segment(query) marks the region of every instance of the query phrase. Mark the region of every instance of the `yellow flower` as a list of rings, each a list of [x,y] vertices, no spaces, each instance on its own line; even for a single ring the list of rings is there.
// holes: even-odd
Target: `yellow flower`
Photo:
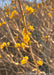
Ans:
[[[44,36],[41,37],[44,38]]]
[[[30,39],[28,35],[25,35],[23,38],[24,41],[27,45]]]
[[[6,24],[5,20],[2,24]]]
[[[0,45],[0,49],[3,49],[3,45]]]
[[[1,54],[0,57],[1,59]]]
[[[21,60],[21,65],[25,64],[27,61],[25,60]]]
[[[1,26],[2,26],[1,22],[0,25]]]
[[[41,66],[43,65],[43,62],[41,60],[37,60],[37,64]]]
[[[1,41],[0,44],[1,46]]]
[[[22,33],[24,35],[26,35],[26,29],[24,27]]]
[[[0,49],[2,49],[6,46],[6,42],[2,42],[4,43],[1,45],[0,44]]]
[[[49,12],[48,15],[49,17],[53,17],[52,16]]]
[[[29,12],[32,13],[33,13],[34,9],[31,7],[29,7]]]
[[[51,11],[53,11],[53,8],[51,8]]]
[[[25,10],[28,10],[29,7],[28,6],[27,4]]]
[[[16,49],[18,47],[20,47],[20,43],[16,43],[15,45]]]
[[[23,57],[24,61],[25,59],[28,60],[28,56]]]
[[[26,10],[30,13],[33,13],[34,9],[31,7],[30,7],[27,5],[25,9]]]
[[[48,38],[48,36],[45,36],[45,38]]]
[[[40,4],[37,4],[37,8],[40,8],[39,5]]]
[[[30,31],[34,31],[34,30],[33,26],[30,26],[28,27]]]
[[[26,64],[28,60],[28,56],[27,56],[23,57],[23,59],[21,61],[21,65],[25,64],[25,62]]]
[[[6,42],[3,42],[2,46],[3,45],[4,48],[6,46]]]
[[[7,43],[8,47],[10,44],[8,41]]]
[[[25,43],[22,42],[21,45],[22,48],[25,49]]]
[[[43,5],[43,3],[39,3],[42,5]]]
[[[29,32],[26,34],[31,35],[31,33]]]

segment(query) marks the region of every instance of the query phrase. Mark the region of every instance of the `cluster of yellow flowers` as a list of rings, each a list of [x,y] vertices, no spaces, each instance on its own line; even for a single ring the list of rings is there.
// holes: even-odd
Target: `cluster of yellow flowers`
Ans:
[[[28,33],[28,30],[26,34],[26,29],[24,27],[22,33],[25,37],[25,35],[31,35],[31,32],[29,32]]]
[[[6,46],[9,46],[11,44],[9,42],[5,43],[7,42],[3,42],[0,46],[0,49],[2,49]]]
[[[23,39],[25,44],[26,42],[27,46],[30,39],[29,35],[31,35],[31,33],[29,32],[26,33],[26,29],[24,27],[22,33],[24,35]]]
[[[20,43],[16,43],[15,46],[15,48],[20,47]]]
[[[41,60],[37,60],[37,64],[41,66],[43,65],[43,62]]]
[[[47,40],[48,36],[42,36],[42,38],[46,38]]]
[[[0,27],[1,27],[3,23],[5,26],[6,22],[4,20],[1,24],[0,22]]]
[[[48,16],[51,17],[52,17],[51,13],[48,13]]]
[[[25,43],[22,42],[21,44],[21,48],[25,49]]]
[[[25,62],[26,64],[28,60],[28,56],[27,56],[23,57],[23,59],[21,61],[21,65],[25,64]]]
[[[31,7],[30,7],[27,5],[25,9],[27,11],[30,13],[33,13],[34,9]]]
[[[9,17],[10,19],[15,16],[14,15],[14,14],[18,14],[19,13],[15,10],[14,9]]]
[[[27,46],[30,40],[30,37],[28,37],[32,34],[31,33],[27,31],[27,33],[25,28],[24,27],[22,33],[24,35],[23,39],[25,44],[26,42]],[[30,31],[34,31],[34,30],[33,26],[29,25],[28,28]]]
[[[20,43],[16,43],[15,46],[15,48],[20,47],[24,49],[25,49],[25,43],[22,42],[20,45]]]

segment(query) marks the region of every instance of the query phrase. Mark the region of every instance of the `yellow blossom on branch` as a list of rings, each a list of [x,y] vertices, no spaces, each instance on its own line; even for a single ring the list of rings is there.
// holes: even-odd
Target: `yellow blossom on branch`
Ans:
[[[23,57],[24,61],[25,59],[28,60],[28,56]]]
[[[6,24],[5,20],[2,24]]]
[[[10,44],[8,41],[7,43],[8,47]]]
[[[25,43],[22,42],[21,45],[22,48],[25,49]]]
[[[42,5],[43,5],[43,3],[39,3]]]
[[[31,35],[31,32],[27,32],[28,35]]]
[[[37,60],[37,64],[41,66],[43,65],[43,62],[41,60]]]
[[[27,11],[30,13],[33,13],[34,9],[31,7],[30,7],[27,5],[25,9]]]
[[[4,46],[0,45],[0,49],[3,49],[3,47]]]
[[[53,11],[53,8],[51,8],[51,11]]]
[[[6,42],[3,42],[2,46],[3,45],[4,48],[6,46]]]
[[[48,16],[51,17],[52,17],[51,13],[48,13]]]
[[[30,39],[28,35],[25,35],[23,38],[24,41],[27,45]]]
[[[30,31],[34,31],[34,30],[33,26],[30,26],[28,27]]]
[[[1,54],[0,57],[1,59]]]
[[[0,25],[1,26],[2,26],[1,22]]]
[[[22,33],[24,35],[26,35],[26,29],[24,27]]]
[[[28,56],[27,56],[23,57],[23,59],[21,61],[21,65],[25,64],[25,62],[26,64],[28,60]]]
[[[20,43],[16,43],[15,46],[15,48],[20,47]]]
[[[6,42],[2,42],[4,43],[0,45],[0,49],[2,49],[7,45]]]
[[[45,36],[45,38],[48,38],[48,36]]]

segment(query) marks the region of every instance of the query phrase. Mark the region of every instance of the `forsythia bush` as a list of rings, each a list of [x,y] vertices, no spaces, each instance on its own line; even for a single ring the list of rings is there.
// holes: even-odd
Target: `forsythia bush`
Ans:
[[[45,0],[47,1],[42,0],[42,2],[40,3],[36,3],[36,0],[35,0],[32,2],[24,0],[11,0],[11,3],[8,7],[7,3],[4,7],[4,10],[0,8],[0,36],[0,60],[1,70],[2,68],[6,68],[2,70],[4,71],[4,74],[1,72],[2,75],[6,75],[7,72],[7,75],[17,75],[23,73],[26,75],[25,73],[31,72],[34,73],[45,73],[43,74],[48,73],[53,73],[54,67],[53,68],[54,64],[53,62],[54,60],[54,42],[53,37],[54,39],[54,32],[53,34],[54,28],[54,4],[53,6],[54,1],[52,0]]]

